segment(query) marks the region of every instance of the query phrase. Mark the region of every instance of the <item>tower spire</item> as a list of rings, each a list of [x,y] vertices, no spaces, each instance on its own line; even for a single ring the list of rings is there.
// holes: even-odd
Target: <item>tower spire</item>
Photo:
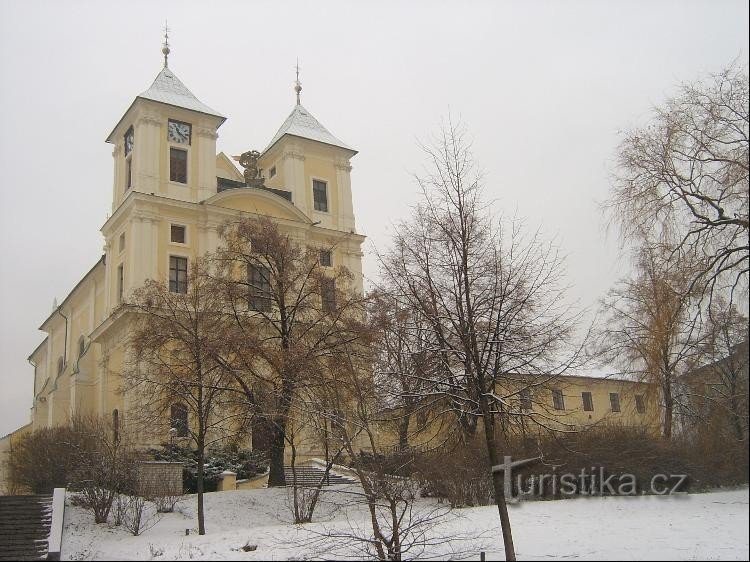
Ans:
[[[170,54],[169,41],[169,34],[168,36],[169,29],[167,24],[167,20],[165,20],[164,33],[164,41],[163,45],[162,52],[164,56],[164,67],[167,68],[168,66],[168,55]]]
[[[296,69],[296,76],[295,85],[294,89],[296,93],[296,101],[297,105],[300,105],[300,93],[302,89],[301,82],[299,78],[299,63],[297,58]]]

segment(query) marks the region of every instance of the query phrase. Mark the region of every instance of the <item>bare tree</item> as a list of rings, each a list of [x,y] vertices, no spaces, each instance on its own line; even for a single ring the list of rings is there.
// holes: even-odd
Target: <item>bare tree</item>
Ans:
[[[531,416],[518,399],[523,391],[544,385],[577,364],[582,354],[574,342],[579,315],[565,298],[563,259],[554,245],[543,241],[539,233],[527,236],[518,220],[498,227],[489,207],[482,199],[483,184],[473,162],[469,145],[460,126],[450,123],[431,146],[423,147],[430,163],[430,171],[417,179],[424,194],[411,219],[396,226],[392,249],[380,256],[384,278],[400,303],[421,315],[433,334],[434,346],[431,350],[440,363],[434,375],[425,378],[426,394],[440,397],[450,406],[464,434],[473,436],[481,419],[490,465],[498,465],[500,457],[497,444],[497,416],[520,420]],[[503,493],[502,474],[492,474],[507,559],[515,559],[510,523]],[[535,414],[534,423],[546,423],[543,415]]]
[[[748,318],[734,305],[721,298],[716,298],[709,307],[701,347],[703,366],[685,375],[689,407],[688,413],[698,418],[698,423],[711,425],[715,431],[724,431],[728,428],[730,436],[739,442],[747,441],[748,434]]]
[[[294,400],[325,366],[324,359],[359,336],[351,329],[353,320],[362,314],[361,303],[363,297],[353,289],[351,272],[341,266],[331,269],[320,266],[321,250],[331,251],[334,244],[322,242],[318,245],[304,242],[305,232],[284,230],[268,217],[253,218],[246,217],[226,226],[222,232],[223,244],[215,257],[221,268],[220,281],[223,285],[225,307],[233,321],[232,338],[228,340],[232,350],[232,360],[224,366],[254,406],[256,416],[265,421],[265,429],[268,433],[270,470],[269,486],[285,485],[284,453],[287,442],[286,433]]]
[[[603,318],[598,334],[597,351],[605,361],[619,365],[625,374],[634,378],[655,384],[659,391],[663,416],[662,435],[671,439],[675,410],[685,400],[680,384],[681,377],[699,363],[700,316],[692,308],[690,286],[693,271],[683,253],[668,243],[643,243],[635,253],[633,277],[621,279],[601,303]]]
[[[371,295],[369,304],[371,325],[375,329],[374,360],[375,381],[378,386],[378,397],[383,406],[381,422],[395,426],[398,437],[398,449],[405,450],[410,447],[410,438],[418,437],[421,430],[425,429],[427,416],[441,411],[443,405],[441,400],[429,396],[427,381],[434,379],[441,362],[433,351],[435,347],[434,334],[422,316],[405,306],[396,297],[397,291],[384,286]]]
[[[364,504],[368,514],[368,524],[362,525],[350,522],[348,530],[331,530],[321,535],[326,541],[333,539],[350,551],[353,546],[364,555],[383,560],[398,560],[418,558],[429,545],[452,543],[458,537],[444,537],[434,531],[437,524],[449,511],[448,506],[418,506],[420,482],[393,474],[387,462],[382,462],[388,455],[388,449],[383,449],[380,434],[380,404],[379,387],[371,373],[373,357],[374,334],[363,325],[361,338],[354,343],[338,350],[335,356],[329,356],[329,365],[323,376],[326,381],[325,408],[333,442],[337,442],[346,454],[349,464],[359,479],[361,490],[348,490],[344,492],[350,505]]]
[[[123,374],[125,389],[139,405],[130,414],[150,433],[165,428],[167,421],[177,437],[188,438],[197,449],[198,534],[206,534],[203,502],[205,453],[209,444],[244,430],[246,409],[236,407],[235,388],[223,365],[231,325],[227,323],[221,291],[216,287],[205,260],[197,260],[191,269],[189,282],[167,286],[164,282],[150,280],[134,292],[131,302],[124,307],[135,313],[130,345],[132,357]]]
[[[746,70],[735,63],[706,81],[682,85],[677,95],[653,110],[653,117],[647,126],[627,131],[619,149],[619,165],[610,199],[605,204],[627,239],[639,239],[645,234],[650,239],[666,228],[680,239],[674,250],[703,260],[703,267],[694,271],[686,290],[713,293],[716,288],[746,286],[750,264],[750,246],[748,242],[748,128],[748,78]]]

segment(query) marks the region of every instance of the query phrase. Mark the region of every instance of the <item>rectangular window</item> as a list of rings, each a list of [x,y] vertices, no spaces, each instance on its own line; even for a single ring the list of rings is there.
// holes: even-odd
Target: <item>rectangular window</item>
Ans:
[[[124,232],[120,234],[119,238],[118,247],[118,251],[121,252],[125,249],[125,234]]]
[[[618,393],[610,393],[610,400],[611,408],[612,412],[620,412],[620,398]]]
[[[562,391],[558,389],[552,391],[553,402],[553,406],[555,410],[565,410],[564,401],[564,397]]]
[[[175,148],[170,148],[170,181],[182,183],[187,183],[187,151]]]
[[[644,396],[641,394],[636,394],[635,396],[635,400],[637,413],[642,414],[644,414],[646,409],[645,406]]]
[[[520,408],[523,410],[532,410],[531,392],[528,388],[526,389],[522,389],[519,394],[520,402]]]
[[[276,167],[274,166],[270,168],[269,173],[269,178],[273,178],[276,174]]]
[[[318,211],[328,212],[327,189],[327,183],[322,181],[317,180],[313,180],[314,208],[317,212]]]
[[[170,256],[169,283],[169,288],[170,292],[186,294],[187,292],[187,257]]]
[[[583,407],[584,411],[593,411],[594,409],[593,405],[593,401],[591,392],[582,392],[582,397]]]
[[[126,161],[126,188],[131,188],[132,186],[132,158],[128,158]]]
[[[171,224],[170,237],[171,242],[176,243],[184,244],[186,239],[186,227],[184,226]]]
[[[332,256],[331,251],[327,250],[320,250],[320,265],[324,267],[332,267]]]
[[[323,279],[321,282],[321,287],[322,309],[324,313],[330,313],[335,311],[336,307],[335,280],[331,279]]]
[[[184,437],[188,436],[188,411],[186,406],[180,403],[171,405],[170,418],[170,426],[175,437]]]
[[[123,298],[124,284],[124,265],[118,265],[117,274],[117,300],[118,304],[122,302]]]
[[[248,265],[248,276],[249,294],[248,305],[250,309],[263,312],[267,312],[271,310],[271,293],[270,272],[267,267],[260,265]]]

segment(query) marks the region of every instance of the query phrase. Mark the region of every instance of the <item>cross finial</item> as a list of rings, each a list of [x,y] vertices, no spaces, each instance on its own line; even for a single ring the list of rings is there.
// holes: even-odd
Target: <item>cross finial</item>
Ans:
[[[300,105],[300,93],[302,89],[301,82],[299,79],[299,63],[297,58],[296,71],[296,76],[295,85],[294,89],[296,93],[296,101],[297,105]]]
[[[169,34],[168,36],[169,29],[167,24],[167,20],[165,20],[164,33],[164,41],[163,45],[162,52],[164,56],[164,67],[167,68],[168,66],[168,55],[170,54],[169,41]]]

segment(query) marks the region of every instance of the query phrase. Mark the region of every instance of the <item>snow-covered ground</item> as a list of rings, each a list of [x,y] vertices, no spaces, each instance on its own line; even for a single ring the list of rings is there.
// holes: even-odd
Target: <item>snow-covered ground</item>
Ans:
[[[197,536],[195,496],[189,496],[178,505],[179,512],[164,515],[152,528],[135,538],[122,528],[95,524],[90,513],[69,504],[66,508],[62,557],[71,560],[258,560],[363,558],[358,542],[352,538],[331,539],[330,534],[355,535],[358,528],[367,528],[367,515],[361,505],[351,505],[349,487],[339,487],[327,493],[312,524],[295,526],[291,522],[287,493],[283,488],[205,494],[207,535]],[[737,490],[674,496],[579,498],[566,500],[527,502],[510,506],[510,513],[518,559],[535,560],[575,559],[592,560],[748,560],[749,497],[747,488]],[[478,561],[480,551],[486,551],[488,560],[503,559],[496,508],[488,507],[451,510],[427,532],[424,550],[412,551],[422,559],[467,557]],[[424,511],[442,507],[430,500],[421,500],[418,507]],[[451,535],[459,539],[448,544],[434,537]],[[258,546],[254,552],[244,552],[241,548],[247,543]]]

